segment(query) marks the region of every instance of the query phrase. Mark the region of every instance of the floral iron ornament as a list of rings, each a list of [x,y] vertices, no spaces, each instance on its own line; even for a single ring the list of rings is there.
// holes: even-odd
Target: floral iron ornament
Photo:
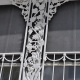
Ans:
[[[24,54],[22,54],[22,58],[21,60],[23,64],[24,62],[24,65],[22,65],[22,69],[21,71],[23,74],[23,78],[21,79],[21,78],[20,76],[19,80],[38,80],[43,80],[43,78],[40,79],[40,72],[42,67],[41,63],[43,60],[47,60],[45,58],[45,53],[44,55],[46,45],[46,41],[47,37],[46,38],[47,33],[48,23],[56,12],[57,11],[57,7],[64,3],[70,1],[68,0],[11,0],[13,5],[14,5],[20,8],[21,10],[22,8],[22,14],[24,17],[26,24],[26,28],[28,29],[26,29],[24,45],[25,45],[24,48],[25,46],[24,50]],[[43,55],[43,59],[42,57]],[[20,75],[21,76],[22,74]]]

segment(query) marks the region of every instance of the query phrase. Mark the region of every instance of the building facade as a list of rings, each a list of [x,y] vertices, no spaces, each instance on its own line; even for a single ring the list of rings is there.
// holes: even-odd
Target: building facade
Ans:
[[[80,24],[79,20],[80,6],[80,1],[78,0],[0,0],[0,29],[1,27],[0,32],[0,79],[3,80],[79,80],[80,78],[79,74],[80,72],[80,44],[80,39],[79,35],[80,31],[79,28]]]

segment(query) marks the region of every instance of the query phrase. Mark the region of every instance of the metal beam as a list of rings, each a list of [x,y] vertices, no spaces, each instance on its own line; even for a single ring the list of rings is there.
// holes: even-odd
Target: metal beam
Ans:
[[[0,5],[12,5],[12,1],[10,0],[0,0]],[[69,0],[72,1],[80,1],[80,0]]]
[[[12,4],[11,0],[0,0],[0,5],[11,5]]]

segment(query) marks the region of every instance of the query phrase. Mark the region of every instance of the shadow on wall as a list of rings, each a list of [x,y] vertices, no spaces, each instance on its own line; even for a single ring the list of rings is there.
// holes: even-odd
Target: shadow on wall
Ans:
[[[47,51],[80,51],[80,2],[69,2],[62,5],[62,6],[57,9],[57,12],[52,19],[49,24],[48,38],[47,45]]]
[[[25,30],[25,22],[22,15],[21,14],[21,10],[18,8],[14,6],[0,6],[0,52],[18,52],[22,51],[23,42],[24,36],[23,37]]]

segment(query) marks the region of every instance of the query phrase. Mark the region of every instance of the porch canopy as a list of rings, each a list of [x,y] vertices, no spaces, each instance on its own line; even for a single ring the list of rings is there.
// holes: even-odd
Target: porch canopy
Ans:
[[[12,5],[12,1],[14,1],[14,0],[0,0],[0,5]],[[79,0],[69,0],[69,1],[79,1]],[[15,1],[21,1],[21,0],[15,0]],[[25,0],[22,0],[22,1],[25,1]],[[57,0],[54,0],[54,1],[57,1]],[[28,1],[26,0],[26,1]]]

